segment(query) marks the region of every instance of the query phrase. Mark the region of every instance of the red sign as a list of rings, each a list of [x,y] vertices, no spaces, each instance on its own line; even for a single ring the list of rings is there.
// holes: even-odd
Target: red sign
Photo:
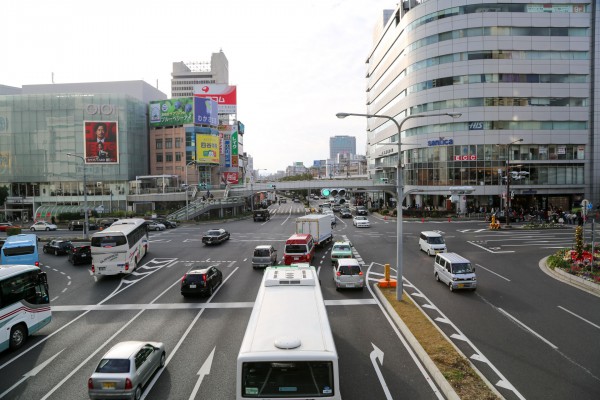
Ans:
[[[84,121],[84,140],[85,142],[84,151],[85,164],[118,163],[118,125],[116,121]]]
[[[455,155],[454,158],[455,161],[473,161],[477,160],[477,156],[475,155]]]
[[[239,183],[238,172],[223,172],[222,181],[224,181],[226,183],[233,184],[237,184]]]
[[[203,85],[194,85],[194,97],[209,98],[218,103],[218,114],[235,114],[237,105],[237,87],[224,84],[207,84]]]

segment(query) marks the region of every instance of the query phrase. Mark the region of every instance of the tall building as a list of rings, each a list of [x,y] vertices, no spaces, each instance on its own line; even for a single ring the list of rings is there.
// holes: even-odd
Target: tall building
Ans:
[[[30,219],[35,209],[35,219],[49,219],[63,212],[80,212],[86,199],[90,208],[101,207],[107,211],[115,209],[126,210],[126,196],[131,193],[137,177],[148,174],[148,101],[158,99],[165,99],[166,95],[143,81],[127,81],[40,85],[24,85],[19,95],[0,95],[0,185],[8,187],[9,195],[5,207],[0,211],[8,218]]]
[[[599,40],[597,11],[591,1],[562,1],[558,3],[533,3],[527,0],[505,2],[470,0],[420,1],[401,2],[393,12],[385,11],[381,24],[376,27],[372,49],[367,58],[367,113],[393,117],[402,127],[401,140],[405,190],[420,189],[433,194],[407,195],[407,204],[446,206],[446,195],[435,194],[455,186],[473,186],[473,196],[461,196],[459,207],[504,207],[509,195],[514,208],[571,208],[579,205],[584,198],[596,205],[600,202],[600,141],[595,138],[595,122],[600,114],[598,83]],[[398,128],[391,120],[377,118],[367,119],[369,172],[373,178],[396,179],[398,148],[380,143],[398,143]],[[427,115],[453,112],[462,113],[460,118]]]
[[[229,70],[228,61],[222,50],[218,53],[213,53],[210,62],[173,62],[173,67],[171,85],[171,98],[184,97],[192,97],[194,94],[194,85],[212,84],[219,83],[229,83]]]
[[[330,137],[330,159],[337,159],[339,154],[356,154],[356,138],[352,136],[339,135],[337,136]]]

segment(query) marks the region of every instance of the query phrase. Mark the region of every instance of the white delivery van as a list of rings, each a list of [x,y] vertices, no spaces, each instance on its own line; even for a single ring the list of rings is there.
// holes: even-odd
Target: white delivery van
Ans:
[[[419,244],[420,250],[425,252],[429,255],[434,255],[438,253],[443,253],[447,252],[446,244],[443,237],[440,233],[433,231],[424,231],[420,233]]]
[[[434,267],[434,274],[435,278],[438,282],[441,281],[448,286],[450,291],[453,291],[457,289],[467,289],[476,290],[477,282],[475,272],[475,268],[469,260],[455,253],[440,253],[435,256]]]

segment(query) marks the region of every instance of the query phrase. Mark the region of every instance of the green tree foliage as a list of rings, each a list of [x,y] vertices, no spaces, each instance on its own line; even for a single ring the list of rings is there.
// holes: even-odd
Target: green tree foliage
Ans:
[[[4,186],[3,186],[1,187],[0,188],[0,206],[4,205],[9,193],[8,187]]]
[[[310,173],[306,173],[304,174],[297,175],[291,176],[287,176],[280,179],[280,181],[300,181],[311,180],[314,178],[313,177]]]

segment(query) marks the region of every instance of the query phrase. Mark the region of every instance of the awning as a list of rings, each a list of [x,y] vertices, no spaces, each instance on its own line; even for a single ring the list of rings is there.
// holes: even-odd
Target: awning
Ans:
[[[83,206],[77,205],[42,205],[36,209],[34,221],[39,221],[37,220],[51,221],[52,217],[58,218],[59,215],[65,213],[80,213],[83,219],[84,212],[82,211],[84,210]]]

